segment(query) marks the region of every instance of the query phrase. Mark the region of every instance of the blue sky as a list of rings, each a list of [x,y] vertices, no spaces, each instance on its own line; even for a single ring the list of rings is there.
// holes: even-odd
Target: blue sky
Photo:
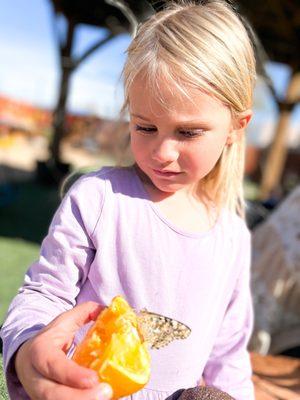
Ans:
[[[0,25],[0,94],[6,94],[12,97],[46,107],[53,107],[56,101],[59,81],[58,54],[53,29],[51,15],[52,9],[50,0],[1,0]],[[131,38],[127,35],[121,35],[94,53],[77,69],[72,78],[70,95],[68,104],[70,109],[77,111],[89,111],[111,115],[115,114],[121,102],[122,94],[119,78],[125,57],[124,53]],[[75,42],[75,53],[82,54],[82,50],[86,48],[96,40],[104,36],[104,30],[83,25],[78,30]]]
[[[58,53],[53,31],[51,14],[52,8],[50,0],[0,0],[0,94],[48,108],[54,108],[57,99],[59,78]],[[91,112],[103,116],[113,117],[117,115],[122,101],[122,91],[120,79],[120,75],[125,58],[125,52],[130,40],[129,35],[123,35],[116,38],[97,51],[91,56],[76,70],[71,80],[71,88],[67,107],[74,112]],[[255,94],[255,113],[250,130],[253,141],[258,140],[257,136],[264,125],[274,126],[277,114],[274,102],[263,84],[258,84]],[[75,53],[79,54],[98,38],[102,37],[106,33],[101,29],[82,25],[78,30],[75,42]],[[273,63],[268,65],[268,70],[277,91],[280,95],[284,94],[291,71],[285,66]],[[299,109],[293,119],[299,121]]]

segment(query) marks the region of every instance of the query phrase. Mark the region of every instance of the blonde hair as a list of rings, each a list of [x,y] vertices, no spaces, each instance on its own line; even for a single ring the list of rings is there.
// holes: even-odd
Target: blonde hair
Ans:
[[[189,87],[197,88],[217,98],[230,108],[233,118],[237,117],[251,107],[256,74],[254,51],[246,30],[238,15],[225,1],[215,0],[210,0],[196,4],[191,2],[170,3],[168,7],[154,15],[147,21],[139,27],[137,34],[128,48],[128,56],[123,71],[125,95],[124,110],[128,105],[128,95],[132,83],[139,74],[143,74],[145,81],[154,92],[157,98],[166,106],[159,90],[159,81],[170,82],[170,87],[175,93],[179,91],[188,98]],[[201,188],[213,202],[219,211],[224,207],[235,211],[240,215],[244,215],[243,184],[245,141],[244,137],[231,145],[225,146],[223,153],[213,169],[206,177],[201,180]]]

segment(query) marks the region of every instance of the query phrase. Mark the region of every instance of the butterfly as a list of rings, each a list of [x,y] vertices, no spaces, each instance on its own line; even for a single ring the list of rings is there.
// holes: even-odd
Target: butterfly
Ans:
[[[191,329],[184,324],[178,321],[168,317],[142,309],[138,314],[138,326],[141,333],[145,341],[151,349],[152,348],[159,349],[167,345],[174,340],[187,338],[191,334]]]

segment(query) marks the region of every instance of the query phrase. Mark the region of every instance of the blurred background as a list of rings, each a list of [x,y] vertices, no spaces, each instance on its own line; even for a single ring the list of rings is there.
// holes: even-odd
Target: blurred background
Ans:
[[[120,159],[120,155],[127,157],[125,146],[128,142],[127,121],[118,119],[123,97],[122,82],[120,78],[127,48],[138,24],[163,6],[164,1],[96,0],[0,0],[0,275],[0,325],[3,320],[8,305],[22,281],[24,272],[36,257],[52,216],[60,201],[62,185],[67,180],[66,187],[80,173],[106,165],[115,165]],[[261,290],[255,294],[255,306],[260,309],[253,349],[261,354],[274,354],[292,350],[292,355],[299,356],[300,339],[287,344],[287,339],[281,339],[286,345],[273,346],[274,338],[283,326],[300,338],[300,259],[299,253],[300,229],[295,227],[300,208],[299,184],[300,176],[300,55],[300,1],[267,1],[263,4],[255,0],[234,2],[236,8],[245,16],[257,53],[259,78],[255,89],[253,118],[247,130],[247,145],[245,175],[245,190],[247,201],[247,223],[254,236],[253,259],[253,286]],[[276,265],[269,276],[264,273],[280,250],[283,263]],[[266,325],[262,306],[270,316],[270,306],[277,316]],[[290,245],[284,246],[284,239],[291,230],[293,239],[289,240]],[[279,319],[277,307],[289,319]],[[284,288],[278,291],[278,275]],[[290,318],[291,303],[293,310]]]

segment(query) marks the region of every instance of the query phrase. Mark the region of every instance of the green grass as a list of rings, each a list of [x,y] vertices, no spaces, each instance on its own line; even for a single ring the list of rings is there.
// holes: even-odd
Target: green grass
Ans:
[[[0,288],[0,323],[2,323],[8,306],[12,298],[16,293],[23,280],[23,277],[29,265],[37,258],[39,250],[39,245],[20,239],[13,239],[2,237],[0,237],[0,269],[1,273]]]
[[[9,400],[6,388],[5,380],[3,375],[2,364],[2,357],[0,353],[0,400]]]

